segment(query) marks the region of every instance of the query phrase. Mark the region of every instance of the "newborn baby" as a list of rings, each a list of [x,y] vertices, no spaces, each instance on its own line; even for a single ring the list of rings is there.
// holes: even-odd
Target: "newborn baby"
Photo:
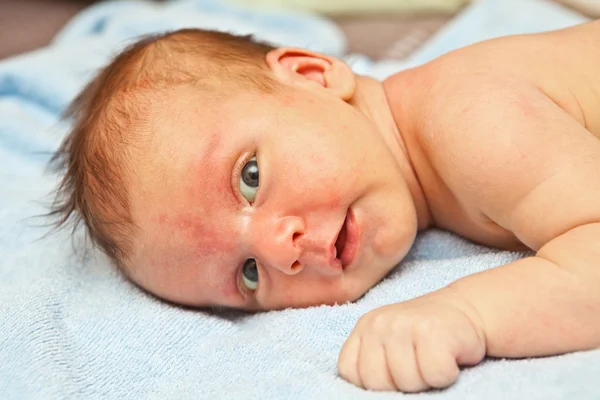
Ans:
[[[252,310],[344,303],[357,299],[384,277],[408,253],[418,231],[433,227],[444,228],[477,242],[502,249],[533,250],[536,255],[456,281],[445,288],[413,300],[376,309],[361,318],[342,349],[338,363],[340,376],[366,389],[415,391],[448,386],[457,378],[460,366],[478,364],[484,356],[509,357],[543,356],[598,347],[600,342],[600,21],[560,31],[496,39],[458,50],[420,67],[398,73],[383,82],[354,74],[343,61],[299,48],[275,48],[241,37],[203,30],[184,30],[141,40],[124,51],[86,87],[70,108],[74,126],[53,159],[65,174],[53,209],[62,224],[73,217],[84,222],[89,235],[136,285],[165,300],[194,307],[217,305]]]

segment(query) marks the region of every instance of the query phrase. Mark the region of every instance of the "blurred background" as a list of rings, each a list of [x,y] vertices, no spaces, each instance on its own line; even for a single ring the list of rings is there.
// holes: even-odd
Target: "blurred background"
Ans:
[[[348,51],[364,54],[375,60],[383,58],[403,59],[420,46],[467,4],[470,0],[273,0],[223,0],[264,8],[283,8],[320,13],[334,20],[342,29],[348,41]],[[0,59],[46,46],[70,18],[83,9],[96,2],[92,0],[0,0]],[[600,17],[600,0],[546,0],[564,4],[588,16]]]

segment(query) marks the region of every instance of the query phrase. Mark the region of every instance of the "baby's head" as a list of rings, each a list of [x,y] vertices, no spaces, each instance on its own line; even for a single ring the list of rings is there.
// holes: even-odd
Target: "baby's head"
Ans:
[[[142,40],[125,50],[85,88],[69,108],[74,126],[53,159],[65,174],[53,209],[63,223],[72,217],[85,223],[89,236],[133,282],[160,298],[191,306],[219,305],[247,309],[268,309],[339,303],[357,299],[384,276],[407,252],[418,228],[414,205],[396,155],[380,126],[363,107],[360,94],[361,80],[341,60],[301,49],[277,48],[253,42],[250,38],[199,30],[184,30]]]

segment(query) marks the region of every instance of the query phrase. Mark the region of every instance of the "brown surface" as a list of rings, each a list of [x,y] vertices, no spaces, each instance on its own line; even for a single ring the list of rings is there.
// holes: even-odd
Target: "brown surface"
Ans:
[[[0,0],[0,59],[47,45],[54,36],[69,19],[85,7],[94,2],[90,0]],[[448,20],[448,16],[416,16],[399,15],[393,16],[343,17],[336,19],[348,37],[350,51],[363,53],[375,59],[382,57],[391,58],[403,58],[420,45]]]
[[[334,20],[342,27],[348,40],[349,52],[365,54],[373,59],[387,58],[398,59],[403,59],[419,47],[439,29],[452,18],[447,15],[405,15],[357,17],[341,17]]]
[[[43,46],[49,43],[51,39],[72,16],[92,2],[92,0],[0,0],[0,59]]]

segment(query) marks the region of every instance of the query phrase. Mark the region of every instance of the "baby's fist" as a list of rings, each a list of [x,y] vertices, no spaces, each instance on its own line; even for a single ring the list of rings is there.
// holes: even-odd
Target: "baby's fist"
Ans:
[[[378,390],[400,390],[406,392],[415,392],[433,388],[442,388],[454,383],[459,373],[459,365],[475,365],[482,360],[486,352],[485,341],[481,327],[472,312],[466,312],[468,305],[459,303],[453,296],[442,290],[413,300],[378,308],[361,317],[341,350],[338,362],[338,369],[341,377],[365,389]]]

